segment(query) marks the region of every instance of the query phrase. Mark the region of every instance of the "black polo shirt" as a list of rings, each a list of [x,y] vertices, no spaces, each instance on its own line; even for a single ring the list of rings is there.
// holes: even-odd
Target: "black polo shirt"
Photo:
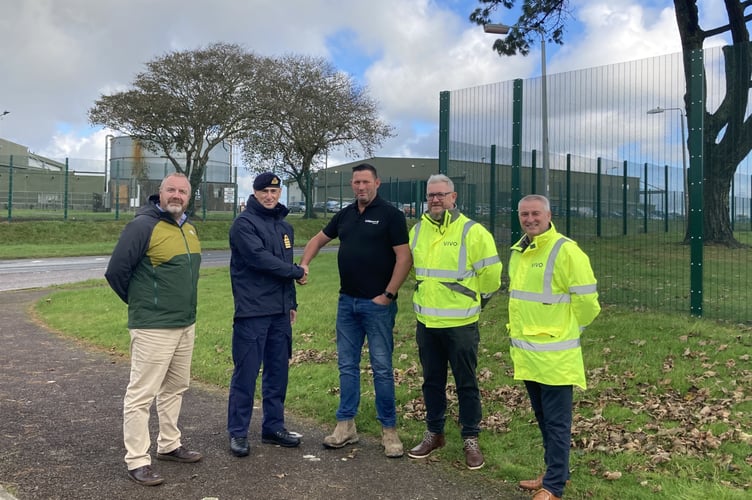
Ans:
[[[357,201],[338,211],[322,231],[329,238],[339,238],[338,264],[341,284],[340,292],[354,297],[372,298],[383,293],[391,279],[396,259],[393,247],[409,243],[405,217],[403,212],[382,199],[377,195],[361,214],[359,210]]]

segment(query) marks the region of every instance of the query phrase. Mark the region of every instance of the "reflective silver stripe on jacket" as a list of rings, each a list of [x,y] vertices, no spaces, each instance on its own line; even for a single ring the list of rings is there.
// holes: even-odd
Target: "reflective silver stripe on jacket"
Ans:
[[[422,306],[418,304],[414,303],[414,311],[425,316],[438,317],[460,317],[464,318],[473,316],[481,313],[481,308],[479,305],[475,307],[458,309],[435,308]]]
[[[466,236],[470,229],[476,222],[468,219],[463,228],[458,256],[458,266],[457,270],[446,270],[423,268],[415,268],[415,275],[427,278],[438,278],[462,280],[473,277],[477,274],[477,270],[481,269],[484,265],[478,265],[486,261],[493,263],[493,258],[485,259],[473,265],[471,270],[467,270],[467,255]],[[414,227],[414,236],[411,251],[413,251],[417,243],[419,237],[419,233],[423,222],[419,221]],[[497,254],[496,260],[500,260]]]
[[[591,285],[587,285],[573,286],[569,288],[570,293],[579,294],[583,294],[594,293],[597,291],[597,287],[596,283]]]
[[[518,339],[511,339],[511,346],[524,350],[538,352],[557,351],[562,351],[580,347],[580,338],[573,339],[559,342],[549,343],[537,343],[525,341]]]
[[[553,294],[552,289],[553,274],[555,262],[562,245],[568,240],[562,236],[555,244],[547,259],[546,266],[544,271],[543,290],[541,293],[516,290],[510,290],[510,297],[521,300],[546,304],[567,303],[571,302],[570,294]],[[584,288],[582,287],[573,287],[576,288]]]

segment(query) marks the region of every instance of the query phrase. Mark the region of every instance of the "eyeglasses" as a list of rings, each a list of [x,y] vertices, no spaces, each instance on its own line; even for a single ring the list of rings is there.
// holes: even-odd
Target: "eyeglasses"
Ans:
[[[437,200],[442,201],[444,200],[446,196],[452,194],[452,192],[438,192],[436,193],[427,193],[426,196],[426,200],[430,201],[432,198],[436,198]]]

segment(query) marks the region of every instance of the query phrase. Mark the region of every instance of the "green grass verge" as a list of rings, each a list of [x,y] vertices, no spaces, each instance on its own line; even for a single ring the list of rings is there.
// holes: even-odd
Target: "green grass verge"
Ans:
[[[600,317],[583,334],[583,347],[588,375],[589,390],[575,392],[575,419],[571,462],[573,486],[567,490],[567,499],[620,498],[749,499],[752,480],[752,366],[750,362],[750,327],[694,319],[684,314],[667,314],[606,305]],[[533,477],[543,470],[540,436],[522,384],[513,380],[506,330],[506,295],[498,294],[481,316],[481,344],[478,372],[483,397],[484,415],[481,445],[486,455],[486,466],[478,473],[492,480],[513,482]],[[338,378],[334,326],[338,281],[335,255],[322,253],[312,262],[310,284],[298,288],[300,306],[298,323],[294,326],[294,343],[287,406],[289,412],[314,419],[331,429],[338,400]],[[37,315],[53,328],[126,358],[128,350],[125,307],[102,281],[91,281],[54,292],[36,305]],[[193,377],[209,384],[226,389],[231,373],[232,298],[227,268],[202,270]],[[409,448],[419,441],[424,430],[420,366],[415,343],[410,280],[401,289],[395,335],[394,360],[400,436]],[[375,417],[372,380],[365,352],[362,364],[362,401],[357,423],[360,431],[377,436],[380,430]],[[451,385],[446,447],[436,455],[448,468],[462,463],[456,399]]]

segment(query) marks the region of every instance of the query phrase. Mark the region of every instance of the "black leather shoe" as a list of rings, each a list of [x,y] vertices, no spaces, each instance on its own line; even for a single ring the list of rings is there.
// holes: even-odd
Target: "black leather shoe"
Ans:
[[[181,446],[168,453],[157,453],[156,458],[160,460],[164,460],[185,463],[192,463],[197,462],[203,457],[200,453],[188,450],[182,446]]]
[[[286,430],[283,429],[271,434],[262,434],[262,443],[278,445],[284,447],[297,447],[300,443],[300,438],[292,434]]]
[[[128,471],[129,478],[138,483],[145,486],[155,486],[163,483],[164,480],[162,476],[152,470],[151,465],[147,465],[134,469]]]
[[[243,457],[249,455],[249,446],[248,441],[246,437],[230,437],[230,448],[233,455],[237,457]]]

